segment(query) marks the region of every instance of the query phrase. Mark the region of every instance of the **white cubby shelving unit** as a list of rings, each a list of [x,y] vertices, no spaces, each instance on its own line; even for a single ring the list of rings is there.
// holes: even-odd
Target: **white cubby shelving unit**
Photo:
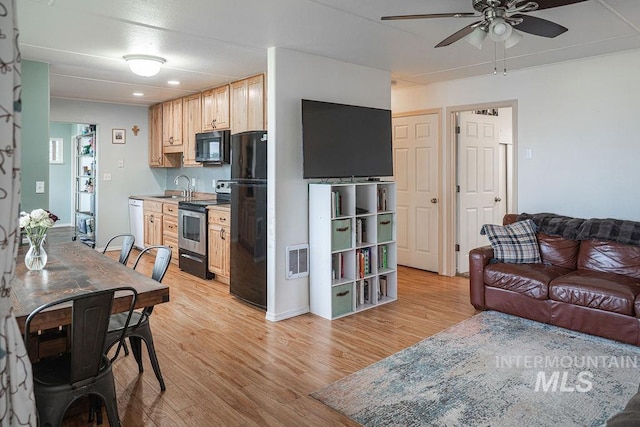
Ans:
[[[335,319],[386,303],[397,299],[396,193],[395,183],[388,181],[364,181],[366,182],[309,183],[309,232],[310,254],[310,312],[328,319]]]

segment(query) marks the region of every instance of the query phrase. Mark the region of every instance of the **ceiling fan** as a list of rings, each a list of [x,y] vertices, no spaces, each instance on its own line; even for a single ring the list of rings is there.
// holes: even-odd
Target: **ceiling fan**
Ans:
[[[380,20],[402,20],[436,18],[482,18],[451,35],[439,43],[435,47],[447,46],[465,37],[471,44],[480,49],[484,40],[488,36],[495,42],[505,41],[505,48],[513,47],[523,36],[513,29],[543,37],[554,38],[567,31],[566,27],[542,18],[526,15],[524,13],[579,3],[588,0],[472,0],[472,6],[479,14],[473,12],[421,14],[390,16],[384,16]]]

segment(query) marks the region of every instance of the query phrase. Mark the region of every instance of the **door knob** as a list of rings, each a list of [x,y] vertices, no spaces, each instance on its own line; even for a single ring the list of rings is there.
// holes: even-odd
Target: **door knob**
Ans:
[[[432,198],[430,201],[431,203],[436,204],[438,201],[438,199],[436,198]]]
[[[502,199],[499,197],[495,197],[494,200],[496,202],[500,202]]]

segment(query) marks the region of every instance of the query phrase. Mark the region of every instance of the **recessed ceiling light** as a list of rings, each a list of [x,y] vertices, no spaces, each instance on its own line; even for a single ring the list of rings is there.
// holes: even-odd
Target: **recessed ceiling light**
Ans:
[[[135,92],[134,91],[133,96],[135,96],[139,97],[144,96],[144,93],[140,92]]]
[[[180,81],[175,80],[171,80],[167,82],[170,85],[179,85],[180,83]]]

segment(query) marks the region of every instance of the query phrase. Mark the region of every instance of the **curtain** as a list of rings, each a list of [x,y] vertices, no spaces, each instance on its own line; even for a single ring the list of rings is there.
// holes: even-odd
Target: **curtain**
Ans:
[[[20,197],[20,133],[21,85],[20,54],[18,44],[18,28],[16,14],[16,0],[0,0],[0,266],[2,275],[0,281],[0,426],[37,426],[37,420],[31,366],[16,320],[11,311],[10,281],[15,271],[15,261],[20,234],[18,220]]]

